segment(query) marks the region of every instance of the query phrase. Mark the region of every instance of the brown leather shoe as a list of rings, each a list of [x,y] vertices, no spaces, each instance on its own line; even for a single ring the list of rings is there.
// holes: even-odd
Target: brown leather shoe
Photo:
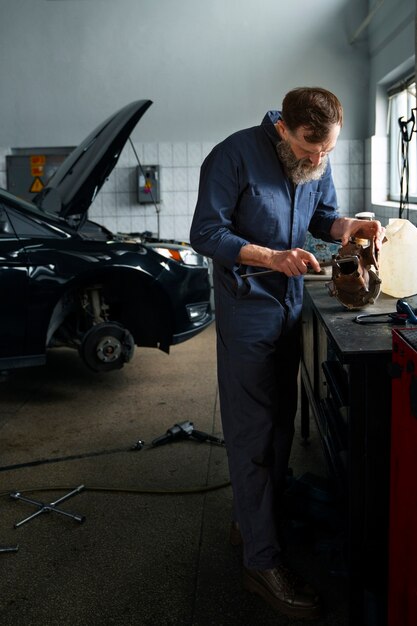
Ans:
[[[283,565],[279,565],[275,568],[266,570],[257,570],[244,568],[243,577],[243,587],[250,592],[258,594],[276,610],[289,616],[302,617],[309,619],[319,617],[320,613],[320,601],[318,596],[315,591],[296,574]]]
[[[229,541],[232,546],[239,546],[243,544],[243,542],[238,522],[232,521],[231,524],[229,536]]]

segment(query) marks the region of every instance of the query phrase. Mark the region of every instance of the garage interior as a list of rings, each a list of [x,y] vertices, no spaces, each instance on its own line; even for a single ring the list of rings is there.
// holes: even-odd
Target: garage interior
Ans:
[[[0,0],[0,74],[3,88],[0,103],[0,187],[29,200],[43,188],[42,175],[51,173],[36,167],[40,155],[52,169],[108,114],[135,100],[149,98],[154,102],[126,145],[115,168],[91,206],[88,217],[114,232],[150,234],[186,243],[197,196],[200,166],[214,144],[238,129],[259,124],[267,109],[279,108],[283,94],[299,85],[322,85],[340,96],[346,117],[338,144],[330,159],[342,217],[371,210],[384,226],[399,215],[400,198],[390,195],[390,173],[394,167],[387,130],[391,96],[415,77],[416,0],[321,0],[313,5],[307,0],[297,0],[284,7],[273,0],[252,1],[133,0]],[[0,372],[0,623],[4,626],[273,626],[300,626],[306,621],[279,615],[258,597],[244,591],[241,584],[242,550],[228,540],[233,507],[226,452],[222,440],[216,373],[215,324],[194,337],[170,348],[170,355],[154,348],[136,348],[133,359],[120,370],[92,373],[73,349],[59,348],[48,351],[46,365]],[[338,307],[333,298],[323,305],[318,294],[324,283],[306,286],[311,307],[303,319],[314,338],[305,337],[295,438],[290,461],[283,531],[291,564],[320,591],[325,609],[316,626],[415,626],[416,614],[410,613],[408,622],[388,621],[388,571],[375,597],[364,581],[370,569],[380,566],[373,554],[388,552],[388,511],[377,530],[379,544],[370,546],[373,528],[367,515],[374,505],[374,485],[381,482],[385,507],[390,478],[388,430],[371,432],[381,446],[377,465],[366,465],[361,506],[349,519],[340,515],[339,494],[333,490],[338,461],[350,468],[357,451],[326,430],[333,420],[321,421],[314,403],[331,394],[342,417],[348,403],[332,389],[335,360],[351,363],[351,355],[340,348],[326,319],[327,308]],[[401,399],[394,414],[410,414],[411,434],[416,412],[413,374],[410,370],[406,397],[387,373],[388,360],[391,366],[391,328],[387,325],[376,333],[366,355],[377,353],[382,373],[375,386],[384,389],[378,404],[386,427],[391,417],[391,383]],[[177,425],[190,425],[209,437],[178,436],[157,447],[151,443]],[[394,527],[411,554],[417,554],[417,546],[410,530]],[[417,226],[416,198],[410,197],[403,217]],[[395,308],[396,300],[383,296],[375,310],[385,313]],[[149,203],[143,172],[157,184],[157,194]],[[408,460],[403,482],[412,493],[413,462]],[[415,583],[412,565],[400,591],[406,595]],[[400,440],[398,458],[415,454]],[[360,460],[369,458],[367,449],[359,448]],[[349,579],[349,565],[353,563],[356,580]],[[323,374],[322,362],[329,366],[330,379]],[[354,379],[349,388],[350,400],[358,381]],[[415,509],[415,493],[405,504]],[[72,515],[47,510],[48,504]],[[329,438],[338,445],[329,452]]]

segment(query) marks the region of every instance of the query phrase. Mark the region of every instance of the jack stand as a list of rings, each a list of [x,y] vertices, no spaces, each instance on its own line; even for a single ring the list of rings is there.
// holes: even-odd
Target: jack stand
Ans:
[[[14,525],[14,529],[33,519],[39,515],[50,511],[58,513],[71,518],[80,523],[84,522],[86,518],[85,517],[70,513],[56,507],[56,505],[79,493],[84,489],[84,485],[77,486],[77,488],[63,496],[59,499],[51,503],[47,504],[22,496],[20,492],[15,492],[10,494],[11,497],[17,500],[21,500],[39,507],[39,510],[28,517],[15,524]]]

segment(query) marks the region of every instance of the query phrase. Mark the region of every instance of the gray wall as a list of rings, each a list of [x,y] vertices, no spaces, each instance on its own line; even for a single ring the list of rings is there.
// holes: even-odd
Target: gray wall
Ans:
[[[389,159],[387,131],[387,116],[388,110],[386,93],[389,86],[399,80],[412,74],[415,68],[416,24],[416,0],[369,0],[369,11],[374,7],[379,7],[369,25],[367,32],[369,43],[369,77],[370,83],[368,107],[369,133],[365,148],[365,205],[374,211],[377,217],[385,224],[392,217],[398,217],[398,203],[387,201],[389,186]],[[416,211],[411,206],[410,221],[417,224]]]
[[[370,81],[369,102],[369,135],[385,136],[386,132],[386,88],[395,81],[414,71],[415,63],[415,30],[416,0],[384,0],[375,14],[369,26],[369,77]],[[382,0],[369,0],[370,9]]]
[[[0,74],[2,89],[0,101],[0,146],[74,145],[100,120],[131,100],[146,98],[155,101],[134,137],[143,141],[216,141],[233,131],[259,122],[265,110],[278,107],[287,89],[303,84],[324,86],[339,94],[347,112],[343,137],[347,139],[365,138],[367,131],[364,113],[368,90],[367,44],[362,39],[354,47],[349,45],[349,37],[368,10],[366,0],[209,0],[0,0]]]
[[[352,43],[352,37],[378,0],[177,0],[0,0],[0,75],[2,90],[0,101],[0,186],[6,187],[5,157],[13,147],[72,146],[85,137],[103,118],[133,99],[150,98],[155,102],[133,133],[136,149],[143,163],[161,165],[160,235],[186,240],[197,194],[199,166],[213,144],[231,132],[259,122],[266,109],[279,107],[285,91],[300,85],[321,85],[335,92],[343,102],[346,121],[332,161],[340,208],[343,215],[373,209],[384,222],[396,209],[385,202],[387,162],[385,91],[387,82],[414,64],[415,0],[384,0],[371,22]],[[116,231],[158,230],[155,208],[138,204],[136,193],[136,163],[132,149],[128,144],[116,169],[94,203],[89,215]]]

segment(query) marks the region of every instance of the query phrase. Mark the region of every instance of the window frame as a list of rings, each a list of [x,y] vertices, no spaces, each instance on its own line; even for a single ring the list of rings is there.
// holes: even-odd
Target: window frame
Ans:
[[[416,117],[416,78],[412,75],[389,88],[387,93],[388,97],[388,118],[387,122],[388,126],[389,148],[389,180],[388,199],[397,202],[401,200],[401,187],[400,183],[401,171],[401,131],[397,120],[401,117],[406,121],[410,120],[414,108],[414,114]],[[408,158],[409,166],[408,170],[409,178],[408,201],[411,205],[417,203],[417,116],[416,119],[414,129],[411,135],[411,139],[408,145]]]

